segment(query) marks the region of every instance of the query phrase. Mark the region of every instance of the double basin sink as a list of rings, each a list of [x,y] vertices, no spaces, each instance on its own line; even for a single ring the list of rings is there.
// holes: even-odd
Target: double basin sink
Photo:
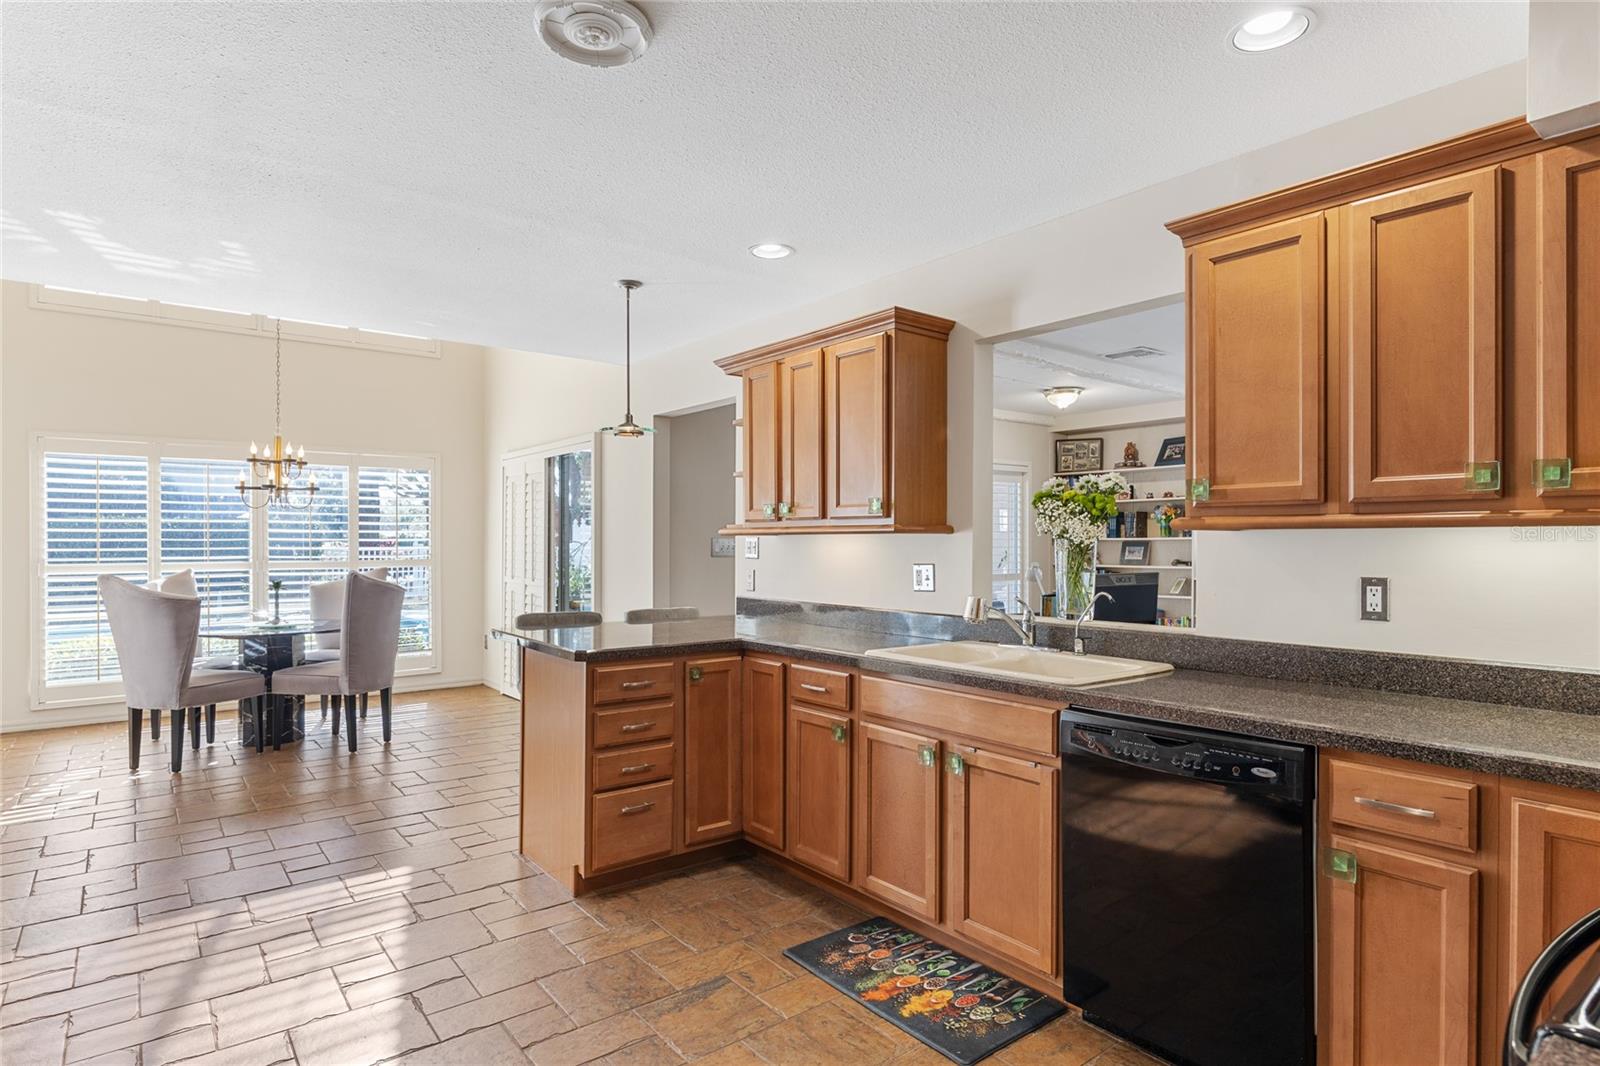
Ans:
[[[1169,672],[1174,668],[1164,663],[974,641],[958,641],[883,648],[866,652],[869,656],[909,664],[946,667],[951,669],[1036,682],[1082,686],[1114,683]]]

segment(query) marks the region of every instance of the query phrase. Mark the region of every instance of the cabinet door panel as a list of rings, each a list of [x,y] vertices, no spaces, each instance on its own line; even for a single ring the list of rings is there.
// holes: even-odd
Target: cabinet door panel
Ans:
[[[955,931],[1042,972],[1055,973],[1057,910],[1055,891],[1059,845],[1056,836],[1057,770],[1051,767],[952,744],[946,756],[947,821],[947,923]]]
[[[1343,287],[1349,396],[1352,502],[1413,501],[1497,498],[1500,491],[1474,492],[1467,489],[1466,464],[1500,460],[1501,371],[1500,358],[1498,168],[1491,167],[1355,203],[1348,210],[1347,284]]]
[[[876,517],[889,515],[891,502],[888,497],[888,346],[885,334],[877,334],[823,348],[826,398],[826,508],[830,517]]]
[[[1326,382],[1324,311],[1324,218],[1320,213],[1197,245],[1193,251],[1191,476],[1209,481],[1209,501],[1195,504],[1197,514],[1218,505],[1315,503],[1324,500],[1324,401]]]
[[[861,890],[931,922],[939,920],[940,793],[939,744],[937,739],[866,723],[861,728],[857,755],[856,826],[856,884]]]
[[[744,832],[750,838],[780,851],[784,848],[785,751],[786,733],[784,723],[784,666],[780,661],[751,657],[744,661],[743,780]]]
[[[1441,1066],[1469,1066],[1475,1060],[1480,877],[1475,869],[1334,835],[1332,847],[1354,853],[1358,862],[1355,882],[1329,882],[1329,922],[1325,937],[1329,983],[1327,1010],[1328,1062],[1333,1066],[1391,1066],[1396,1063],[1426,1063]]]
[[[738,834],[741,828],[741,660],[736,656],[687,660],[684,705],[684,845],[694,846]]]
[[[743,373],[744,519],[751,522],[776,520],[776,505],[781,495],[781,430],[780,383],[777,363],[752,367]]]
[[[813,349],[784,359],[780,365],[782,491],[780,517],[814,519],[824,516],[822,477],[824,458],[823,419],[823,365],[821,349]]]
[[[1506,1002],[1510,999],[1524,974],[1545,945],[1579,918],[1600,907],[1600,797],[1590,797],[1593,809],[1582,809],[1539,794],[1527,795],[1509,794],[1504,801],[1509,923],[1509,941],[1506,966]],[[1571,973],[1552,990],[1560,996]]]
[[[850,718],[800,704],[791,704],[788,710],[788,776],[787,823],[788,853],[793,859],[841,881],[850,880],[851,726]]]
[[[1538,458],[1568,458],[1571,462],[1571,489],[1542,489],[1542,496],[1600,495],[1600,297],[1600,186],[1600,137],[1541,153],[1539,160],[1541,195],[1539,256],[1541,315],[1538,349]],[[1530,476],[1520,470],[1514,476]]]

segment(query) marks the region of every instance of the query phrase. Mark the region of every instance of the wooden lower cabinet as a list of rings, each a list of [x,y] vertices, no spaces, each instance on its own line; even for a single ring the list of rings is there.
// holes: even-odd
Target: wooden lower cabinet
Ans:
[[[736,836],[742,828],[742,661],[738,655],[687,660],[685,667],[683,736],[684,762],[684,846],[690,847]]]
[[[779,660],[751,656],[744,659],[743,668],[744,713],[742,718],[743,816],[745,837],[779,851],[785,849],[785,805],[786,735],[784,711],[785,701],[785,665]]]
[[[827,876],[846,882],[850,877],[851,812],[851,761],[852,723],[849,716],[795,702],[788,705],[788,759],[786,832],[789,857]]]
[[[940,742],[935,738],[864,722],[860,727],[857,754],[855,808],[856,843],[855,885],[864,892],[925,920],[936,922],[940,919],[939,889],[941,848],[940,771]]]
[[[1329,840],[1332,847],[1355,857],[1355,880],[1331,883],[1324,936],[1328,982],[1326,1010],[1327,1063],[1355,1066],[1393,1066],[1397,1064],[1471,1066],[1477,1053],[1478,945],[1480,922],[1480,873],[1472,867],[1337,834]]]
[[[1502,797],[1504,859],[1506,871],[1506,897],[1509,920],[1503,999],[1508,1003],[1522,977],[1545,945],[1579,918],[1600,907],[1600,794],[1521,783],[1508,783]],[[1553,993],[1559,998],[1571,974],[1554,986]]]
[[[955,932],[1044,973],[1056,973],[1058,901],[1057,770],[1052,766],[953,744],[945,756],[947,925]]]

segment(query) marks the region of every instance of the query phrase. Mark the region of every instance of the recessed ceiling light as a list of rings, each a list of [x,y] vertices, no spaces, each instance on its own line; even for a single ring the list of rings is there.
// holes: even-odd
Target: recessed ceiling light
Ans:
[[[1064,409],[1070,406],[1078,400],[1084,391],[1083,387],[1057,387],[1043,390],[1043,394],[1046,401],[1058,409]]]
[[[764,259],[780,259],[792,255],[795,251],[793,247],[780,243],[760,243],[750,246],[749,252],[756,257]]]
[[[1311,28],[1312,18],[1309,10],[1297,7],[1268,10],[1237,25],[1229,35],[1233,47],[1244,52],[1262,52],[1286,45],[1302,37]]]

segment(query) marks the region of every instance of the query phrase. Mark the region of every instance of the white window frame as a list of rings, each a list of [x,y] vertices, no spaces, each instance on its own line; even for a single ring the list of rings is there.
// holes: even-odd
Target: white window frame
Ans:
[[[349,470],[348,556],[345,560],[279,568],[347,570],[381,567],[425,568],[429,571],[430,651],[399,656],[396,678],[439,674],[444,660],[444,628],[438,538],[441,503],[440,465],[437,453],[344,452],[306,448],[307,464],[347,466]],[[46,563],[43,458],[46,453],[117,454],[146,459],[149,533],[146,580],[158,580],[162,573],[160,467],[161,459],[218,460],[248,454],[248,442],[223,442],[58,432],[36,432],[30,438],[29,545],[29,709],[34,711],[102,704],[118,700],[123,692],[120,680],[57,685],[46,685],[43,594],[46,574],[99,573],[114,568],[100,563]],[[362,467],[424,469],[429,472],[429,554],[425,559],[359,559],[359,472]],[[252,611],[270,606],[266,536],[267,508],[251,510],[249,569]],[[196,570],[237,569],[237,563],[183,562],[180,567]]]
[[[1028,601],[1027,580],[1030,564],[1030,537],[1027,524],[1031,479],[1031,467],[1028,463],[997,460],[992,464],[990,522],[992,538],[994,507],[994,483],[1003,479],[1014,480],[1020,485],[1018,520],[1019,565],[1013,576],[1012,571],[992,571],[990,576],[991,596],[993,583],[1004,581],[1016,581],[1018,590],[1018,599],[1024,603]],[[993,547],[991,543],[991,568]]]

